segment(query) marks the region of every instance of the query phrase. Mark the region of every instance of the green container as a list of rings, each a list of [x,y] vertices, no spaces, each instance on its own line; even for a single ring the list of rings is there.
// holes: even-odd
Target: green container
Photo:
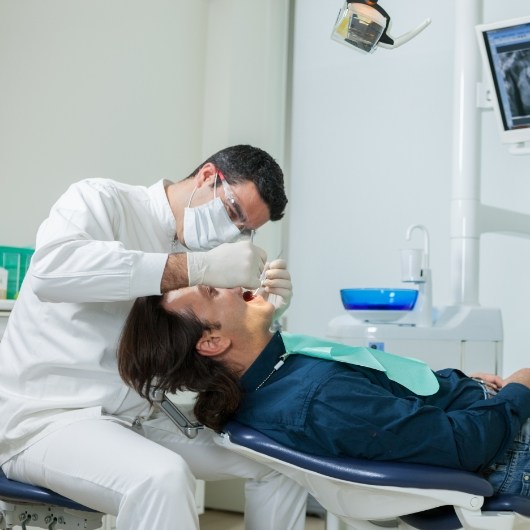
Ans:
[[[4,268],[8,271],[7,294],[7,299],[16,299],[22,284],[22,282],[30,264],[31,258],[34,252],[34,249],[25,247],[18,247],[0,246],[0,267]]]

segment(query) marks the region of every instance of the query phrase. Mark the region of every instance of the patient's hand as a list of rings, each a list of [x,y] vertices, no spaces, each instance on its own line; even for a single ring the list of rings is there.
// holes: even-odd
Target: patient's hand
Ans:
[[[493,389],[498,390],[504,386],[507,382],[497,375],[486,373],[478,372],[471,375],[470,377],[482,380],[485,383]]]
[[[514,382],[515,383],[519,383],[529,388],[530,388],[530,368],[524,368],[517,371],[513,374],[504,380],[504,385]]]

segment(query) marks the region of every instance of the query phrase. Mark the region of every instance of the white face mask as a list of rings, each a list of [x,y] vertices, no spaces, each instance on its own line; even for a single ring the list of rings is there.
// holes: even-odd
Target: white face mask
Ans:
[[[233,242],[238,239],[241,235],[239,228],[232,222],[221,199],[216,196],[216,187],[214,187],[214,199],[206,203],[196,207],[190,208],[189,205],[197,188],[195,188],[190,198],[188,205],[184,210],[184,221],[183,232],[184,244],[186,248],[193,251],[208,250],[212,249],[223,243]]]

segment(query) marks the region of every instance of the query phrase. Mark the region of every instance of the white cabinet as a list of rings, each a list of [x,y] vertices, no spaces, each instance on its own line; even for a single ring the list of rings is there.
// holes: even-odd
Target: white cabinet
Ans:
[[[331,340],[355,346],[362,346],[383,350],[389,353],[416,358],[425,362],[434,370],[446,368],[457,368],[468,374],[475,372],[484,372],[502,374],[502,354],[503,336],[501,315],[499,309],[477,307],[449,306],[437,311],[432,327],[421,327],[388,323],[381,324],[362,322],[345,313],[331,320],[328,326],[327,337]]]

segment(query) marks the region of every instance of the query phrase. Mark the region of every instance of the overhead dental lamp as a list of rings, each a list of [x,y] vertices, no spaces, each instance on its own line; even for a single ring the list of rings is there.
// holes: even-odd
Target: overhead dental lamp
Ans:
[[[367,53],[373,53],[378,46],[389,49],[395,48],[409,41],[427,27],[432,22],[429,18],[424,21],[416,28],[397,38],[391,37],[388,32],[390,25],[390,17],[383,8],[378,5],[377,0],[346,0],[340,10],[331,36],[333,40]]]

